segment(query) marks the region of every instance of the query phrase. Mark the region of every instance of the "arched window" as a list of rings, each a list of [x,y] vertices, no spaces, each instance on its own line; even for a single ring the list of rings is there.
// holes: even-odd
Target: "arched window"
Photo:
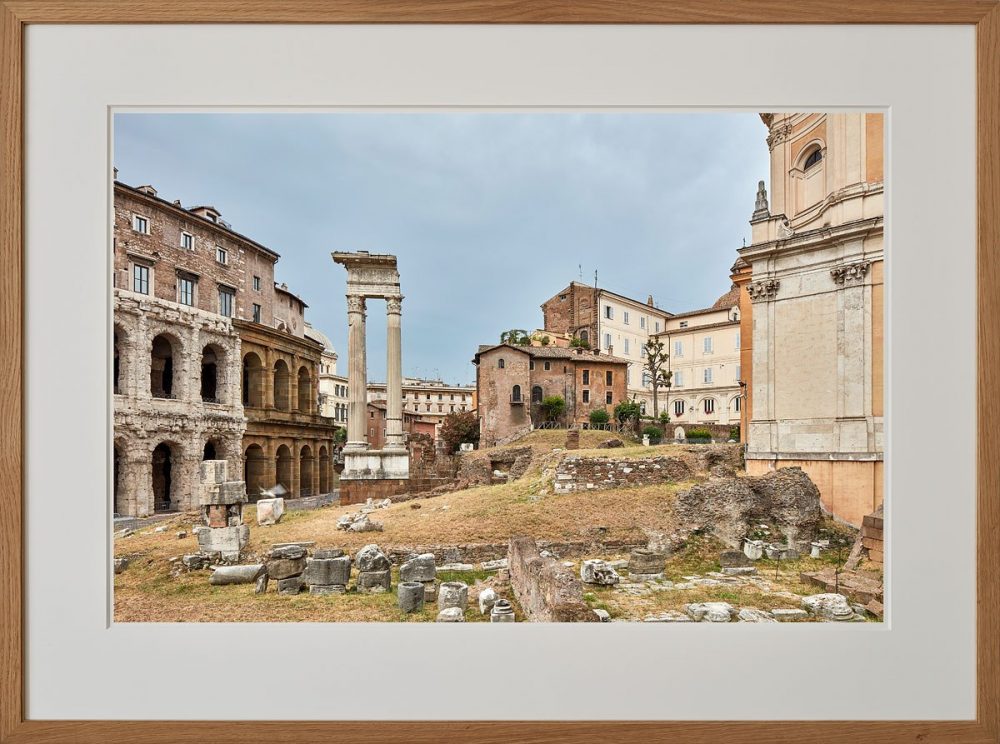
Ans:
[[[201,397],[204,402],[219,403],[219,365],[221,354],[217,354],[214,346],[210,345],[203,348],[201,367]]]
[[[644,416],[646,415],[646,402],[641,400],[640,405],[640,414]]]
[[[531,397],[532,403],[541,403],[543,399],[543,390],[541,386],[537,385],[532,387]]]
[[[174,346],[170,339],[163,334],[159,334],[153,339],[151,351],[151,372],[150,377],[152,398],[175,398],[173,390],[173,362]]]
[[[497,365],[499,369],[504,369],[505,367],[505,362],[504,358],[500,358]]]
[[[703,409],[706,414],[710,414],[714,413],[715,403],[714,398],[706,398],[703,402]]]
[[[685,405],[683,400],[674,400],[674,415],[679,417],[683,415],[685,411]]]
[[[521,402],[521,387],[518,385],[514,385],[511,394],[511,398],[512,402]]]
[[[580,341],[585,343],[589,343],[589,331],[586,329],[582,329],[579,334]]]
[[[818,147],[810,153],[806,159],[803,166],[803,170],[808,169],[822,160],[822,149]]]
[[[738,396],[733,399],[733,405],[734,411],[738,413],[741,409],[741,398]]]

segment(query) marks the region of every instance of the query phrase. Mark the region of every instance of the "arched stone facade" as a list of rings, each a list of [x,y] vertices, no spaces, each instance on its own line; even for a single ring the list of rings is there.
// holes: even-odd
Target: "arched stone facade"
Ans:
[[[198,470],[209,443],[216,458],[228,460],[235,473],[242,465],[242,439],[246,426],[240,394],[240,340],[229,319],[194,308],[189,308],[116,289],[114,297],[114,354],[116,375],[114,387],[114,513],[124,516],[147,516],[157,510],[157,493],[161,496],[159,507],[180,510],[197,507]],[[214,369],[214,397],[203,399],[202,375],[205,349],[212,349]],[[169,392],[164,389],[162,376],[156,386],[153,375],[163,375],[166,368],[170,374]],[[169,365],[164,354],[169,347]],[[161,353],[154,359],[154,347]]]

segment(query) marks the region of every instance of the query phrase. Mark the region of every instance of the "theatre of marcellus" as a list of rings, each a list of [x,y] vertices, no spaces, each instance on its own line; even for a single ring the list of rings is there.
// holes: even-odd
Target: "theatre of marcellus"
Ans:
[[[152,186],[131,187],[116,180],[114,186],[114,310],[114,513],[133,516],[194,508],[201,460],[226,459],[231,474],[241,473],[251,500],[278,484],[294,497],[327,493],[332,489],[336,424],[320,414],[318,382],[323,344],[310,336],[304,320],[305,302],[273,280],[278,253],[234,231],[213,206],[186,207],[160,198]]]

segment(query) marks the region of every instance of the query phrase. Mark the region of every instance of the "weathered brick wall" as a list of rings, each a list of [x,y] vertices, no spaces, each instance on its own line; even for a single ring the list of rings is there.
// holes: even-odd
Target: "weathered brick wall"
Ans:
[[[868,557],[871,562],[880,566],[884,564],[884,529],[883,512],[881,507],[875,513],[867,515],[863,518],[861,533],[862,546],[867,551]]]
[[[694,476],[694,471],[683,458],[665,456],[642,459],[621,459],[594,457],[568,456],[557,467],[554,486],[555,493],[568,493],[576,491],[609,489],[680,482]]]
[[[479,394],[478,408],[480,420],[481,445],[485,447],[493,446],[498,442],[529,431],[531,426],[530,413],[529,355],[525,352],[505,346],[494,349],[483,354],[477,367],[477,383]],[[519,385],[521,389],[521,404],[512,404],[511,396],[514,385]],[[498,367],[502,358],[505,367]]]
[[[582,584],[572,571],[564,567],[552,557],[542,558],[534,539],[524,536],[511,537],[508,553],[508,566],[511,578],[511,585],[517,599],[528,620],[536,622],[593,622],[599,619],[583,600]]]

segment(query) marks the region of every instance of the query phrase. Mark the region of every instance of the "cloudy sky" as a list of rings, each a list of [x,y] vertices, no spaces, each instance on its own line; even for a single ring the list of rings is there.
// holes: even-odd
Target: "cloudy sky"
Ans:
[[[448,382],[471,383],[476,378],[470,361],[478,344],[496,342],[503,329],[540,327],[542,302],[576,279],[592,284],[596,270],[600,287],[643,300],[651,293],[659,306],[675,313],[707,306],[730,287],[728,271],[748,233],[757,180],[768,178],[766,131],[756,113],[460,113],[116,114],[114,147],[119,179],[131,185],[152,184],[166,200],[180,199],[184,205],[213,204],[236,230],[282,254],[275,275],[308,303],[307,320],[328,334],[340,355],[339,370],[347,370],[345,271],[329,258],[333,250],[365,250],[398,255],[403,293],[403,375],[444,378]],[[384,304],[369,302],[369,380],[384,380]]]

